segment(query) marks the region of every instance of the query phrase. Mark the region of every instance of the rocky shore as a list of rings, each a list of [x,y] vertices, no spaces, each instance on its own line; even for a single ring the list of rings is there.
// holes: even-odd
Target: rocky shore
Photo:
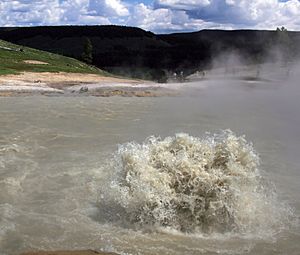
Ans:
[[[174,96],[178,94],[178,88],[175,86],[168,86],[148,81],[125,79],[118,78],[93,74],[67,73],[48,73],[46,72],[40,73],[25,72],[18,75],[6,75],[0,76],[0,97],[21,96],[41,95],[52,96],[89,96],[106,97],[113,96],[136,97]]]

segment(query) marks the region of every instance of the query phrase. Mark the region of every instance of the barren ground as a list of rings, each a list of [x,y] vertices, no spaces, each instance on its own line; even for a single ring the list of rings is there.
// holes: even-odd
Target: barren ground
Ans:
[[[176,92],[165,86],[148,81],[128,79],[91,74],[73,73],[66,73],[62,72],[56,73],[43,72],[39,73],[29,72],[23,72],[22,74],[16,75],[6,75],[0,76],[0,96],[24,96],[40,94],[47,95],[65,95],[82,96],[86,95],[93,96],[133,96],[144,97],[174,95]]]

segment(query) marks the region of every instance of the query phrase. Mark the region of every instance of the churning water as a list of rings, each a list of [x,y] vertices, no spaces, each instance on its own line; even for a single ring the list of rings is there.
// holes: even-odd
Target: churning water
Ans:
[[[258,158],[251,145],[247,144],[244,138],[237,137],[229,131],[201,139],[178,133],[175,137],[169,137],[163,140],[151,137],[142,145],[131,143],[121,146],[117,154],[116,170],[117,176],[113,181],[113,189],[117,189],[117,193],[106,189],[102,190],[103,205],[112,194],[110,200],[115,201],[123,207],[129,215],[128,221],[139,224],[143,228],[147,225],[165,227],[185,233],[207,234],[216,233],[227,233],[254,234],[260,232],[268,233],[289,223],[288,218],[292,213],[275,200],[272,189],[264,183],[258,169]]]
[[[31,250],[95,249],[130,254],[298,254],[300,247],[300,230],[297,218],[300,212],[300,138],[299,129],[300,121],[299,88],[293,83],[263,83],[208,81],[190,85],[185,96],[171,98],[97,98],[85,97],[77,98],[55,97],[0,98],[0,254],[16,254]]]

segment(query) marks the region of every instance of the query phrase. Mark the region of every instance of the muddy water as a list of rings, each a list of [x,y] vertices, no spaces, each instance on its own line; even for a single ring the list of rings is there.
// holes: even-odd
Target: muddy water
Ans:
[[[50,98],[44,97],[0,98],[0,254],[16,254],[30,250],[93,249],[130,254],[298,254],[300,247],[300,229],[297,221],[300,211],[300,169],[300,136],[299,131],[300,119],[299,90],[294,83],[269,83],[207,81],[192,84],[181,97],[165,98],[124,98],[120,97],[104,98]],[[174,226],[165,224],[143,227],[144,224],[127,221],[128,206],[135,206],[135,202],[125,204],[119,199],[120,193],[112,193],[115,182],[114,175],[118,153],[118,145],[123,144],[120,148],[129,148],[127,142],[135,141],[136,148],[152,135],[156,137],[175,139],[176,135],[183,132],[196,139],[209,139],[214,132],[219,134],[226,129],[232,130],[237,138],[244,134],[246,140],[253,143],[253,149],[260,159],[260,164],[257,168],[259,178],[265,180],[256,187],[263,187],[265,196],[260,201],[266,204],[266,210],[246,212],[252,219],[244,224],[252,231],[245,231],[235,228],[208,231],[194,230],[183,232]],[[262,219],[272,219],[271,226],[264,225]],[[270,205],[270,192],[273,201]],[[233,212],[237,207],[232,206]],[[106,199],[109,203],[103,203]]]

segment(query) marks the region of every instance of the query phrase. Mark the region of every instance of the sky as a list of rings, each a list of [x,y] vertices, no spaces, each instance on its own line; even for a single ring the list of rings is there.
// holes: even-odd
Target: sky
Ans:
[[[195,31],[206,29],[262,29],[273,30],[277,27],[285,27],[289,30],[295,30],[300,31],[300,0],[187,0],[0,0],[0,26],[31,26],[54,25],[105,25],[109,24],[139,27],[145,30],[157,33],[165,33]]]

